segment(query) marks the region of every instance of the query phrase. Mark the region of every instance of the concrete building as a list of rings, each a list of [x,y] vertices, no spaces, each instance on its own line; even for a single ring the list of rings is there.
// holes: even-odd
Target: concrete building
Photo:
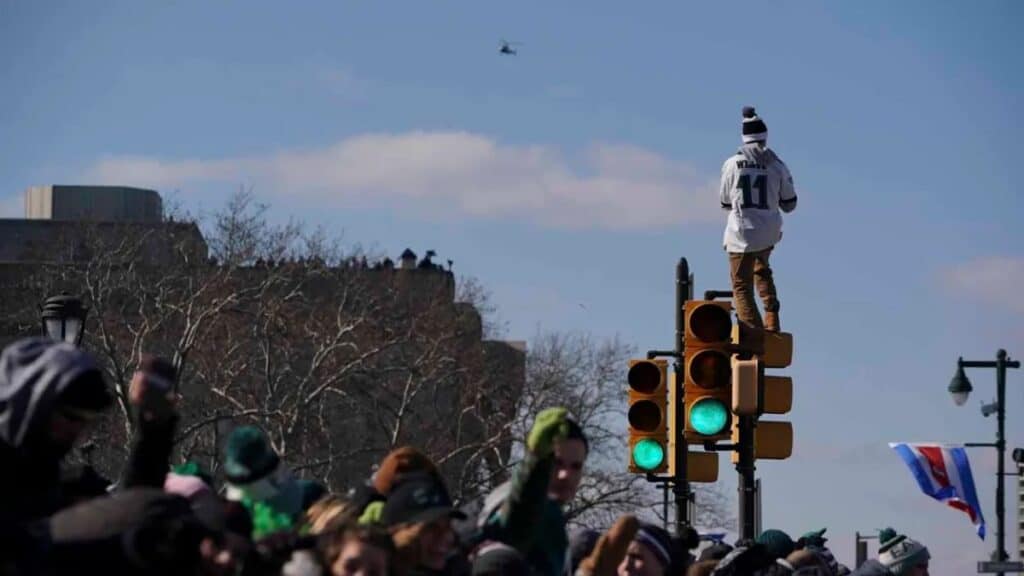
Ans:
[[[25,193],[25,219],[33,219],[77,221],[127,222],[161,222],[163,218],[162,199],[156,191],[138,188],[113,186],[46,185],[29,187]]]
[[[194,223],[170,223],[163,220],[162,199],[156,191],[137,188],[113,186],[77,186],[49,185],[29,187],[24,193],[26,219],[0,219],[0,263],[29,262],[79,262],[88,260],[97,247],[114,248],[125,237],[144,238],[144,245],[140,251],[140,258],[156,264],[163,263],[178,256],[181,247],[192,262],[198,263],[207,260],[208,246]]]

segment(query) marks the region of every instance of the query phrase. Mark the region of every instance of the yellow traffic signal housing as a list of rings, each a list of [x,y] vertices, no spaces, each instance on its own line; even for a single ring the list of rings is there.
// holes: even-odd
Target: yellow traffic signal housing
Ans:
[[[653,473],[664,472],[668,467],[668,450],[667,369],[667,361],[659,359],[630,359],[627,375],[629,402],[628,414],[629,438],[629,471],[639,473]]]
[[[761,412],[767,414],[786,414],[792,409],[793,391],[793,383],[791,377],[779,376],[765,376],[763,384],[764,388],[763,405]]]
[[[684,306],[685,319],[685,332],[684,336],[687,349],[709,346],[718,346],[732,338],[733,326],[731,315],[732,307],[731,303],[724,301],[700,301],[694,300],[686,302]]]
[[[731,330],[731,339],[738,349],[760,356],[765,368],[786,368],[792,363],[793,345],[792,333],[783,332],[770,332],[738,323]]]
[[[791,422],[785,421],[780,422],[766,421],[759,421],[756,425],[754,436],[754,458],[759,459],[769,459],[780,460],[789,458],[792,454],[793,440],[793,430]],[[734,426],[732,432],[732,438],[734,442],[739,442],[739,434],[738,427]],[[737,452],[733,452],[731,458],[733,463],[738,463],[739,459]]]
[[[764,376],[763,381],[759,380],[760,358],[756,356],[748,360],[741,360],[737,355],[733,355],[732,360],[732,412],[737,415],[748,416],[759,416],[763,414],[787,414],[792,408],[793,386],[791,377],[782,376]],[[759,383],[764,388],[763,395],[760,394]]]
[[[684,341],[684,391],[685,435],[687,443],[704,443],[730,438],[730,407],[732,399],[731,357],[733,345],[731,337],[732,333],[731,304],[727,302],[711,301],[690,301],[685,304],[684,313],[685,328]]]
[[[732,373],[732,394],[731,411],[738,416],[759,416],[760,411],[759,400],[759,383],[760,371],[759,360],[755,357],[744,361],[734,354],[731,359]]]
[[[717,482],[719,469],[719,460],[717,452],[709,452],[687,451],[687,471],[686,478],[688,482],[695,483],[712,483]],[[669,451],[668,476],[675,476],[676,473],[674,451]]]

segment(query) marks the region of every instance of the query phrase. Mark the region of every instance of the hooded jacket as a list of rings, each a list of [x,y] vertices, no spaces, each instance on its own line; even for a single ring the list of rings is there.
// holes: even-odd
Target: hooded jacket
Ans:
[[[102,386],[102,373],[93,357],[70,344],[41,338],[31,338],[18,341],[4,349],[0,357],[0,470],[5,470],[0,476],[0,523],[14,524],[49,515],[56,511],[61,501],[60,462],[64,455],[63,451],[47,442],[47,428],[54,408],[62,397],[73,398],[76,404],[97,410],[109,406],[111,399]]]
[[[743,146],[723,164],[720,191],[721,208],[729,212],[723,240],[724,246],[729,253],[756,252],[770,248],[782,239],[782,218],[780,210],[788,213],[796,208],[797,198],[791,174],[786,166],[771,149],[758,143],[751,143]]]

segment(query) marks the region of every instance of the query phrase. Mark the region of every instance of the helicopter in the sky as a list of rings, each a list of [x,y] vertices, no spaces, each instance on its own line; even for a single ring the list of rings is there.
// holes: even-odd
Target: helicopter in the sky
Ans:
[[[502,39],[500,43],[499,53],[503,55],[517,55],[518,51],[512,46],[519,46],[523,44],[519,42],[512,42]]]

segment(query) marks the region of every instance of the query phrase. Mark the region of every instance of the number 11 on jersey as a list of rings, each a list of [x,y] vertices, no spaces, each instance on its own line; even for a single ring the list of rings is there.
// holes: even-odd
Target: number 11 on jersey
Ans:
[[[767,198],[767,180],[766,175],[762,174],[757,175],[751,187],[751,174],[744,173],[740,175],[738,182],[738,186],[742,191],[742,200],[741,207],[745,209],[755,208],[756,209],[768,209]],[[755,204],[752,196],[752,188],[757,190],[758,194],[757,201]]]

